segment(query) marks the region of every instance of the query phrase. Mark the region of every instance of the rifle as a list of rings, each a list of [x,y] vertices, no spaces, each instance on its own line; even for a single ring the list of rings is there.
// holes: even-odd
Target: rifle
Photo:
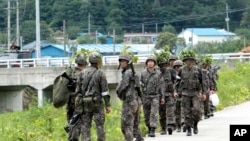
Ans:
[[[129,61],[129,63],[128,63],[130,66],[132,71],[132,74],[135,79],[135,89],[136,89],[136,91],[137,91],[138,95],[140,97],[143,95],[141,94],[141,90],[140,90],[140,84],[139,84],[139,80],[137,80],[138,76],[136,76],[136,78],[135,78],[135,74],[137,73],[135,72],[134,67],[132,61]],[[137,81],[138,81],[138,82]],[[138,84],[137,84],[138,83]]]
[[[78,120],[79,118],[80,120],[80,114],[75,114],[70,120],[68,125],[64,127],[64,130],[68,133],[70,130],[70,126],[74,126],[75,124]]]
[[[64,72],[61,76],[67,79],[68,79],[69,83],[68,82],[67,87],[70,91],[74,92],[76,87],[76,80],[73,79],[68,76],[66,72]]]

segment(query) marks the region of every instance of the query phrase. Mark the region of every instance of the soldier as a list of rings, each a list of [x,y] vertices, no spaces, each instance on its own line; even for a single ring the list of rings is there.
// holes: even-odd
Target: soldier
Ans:
[[[185,125],[187,129],[187,136],[191,136],[192,135],[191,128],[193,125],[193,132],[194,134],[198,134],[198,123],[200,119],[201,115],[201,111],[200,92],[202,92],[202,98],[203,100],[207,99],[205,94],[206,90],[204,90],[204,83],[202,79],[202,73],[200,69],[200,68],[195,65],[195,53],[192,51],[183,51],[182,53],[185,64],[180,70],[178,73],[178,77],[179,75],[181,79],[181,84],[182,91],[181,89],[182,95],[182,104],[183,110],[185,117]]]
[[[178,59],[177,56],[173,55],[170,55],[169,60],[169,67],[172,68],[173,68],[174,62]]]
[[[91,140],[90,131],[92,123],[92,119],[94,116],[94,121],[96,125],[97,135],[98,141],[105,141],[105,136],[104,125],[105,119],[104,106],[103,99],[105,103],[106,114],[110,112],[110,98],[108,90],[108,86],[106,77],[103,71],[99,70],[98,65],[100,65],[101,61],[101,57],[98,53],[94,52],[90,54],[89,59],[91,66],[84,70],[80,76],[82,79],[80,83],[81,87],[77,92],[80,98],[81,97],[82,97],[83,105],[83,110],[81,118],[81,119],[83,123],[81,134],[82,132],[82,140],[85,141],[89,141]]]
[[[137,141],[142,141],[144,140],[141,133],[139,126],[140,120],[140,108],[141,104],[140,91],[139,77],[135,73],[133,67],[132,60],[130,56],[131,55],[123,54],[125,55],[120,55],[118,60],[120,65],[118,66],[122,68],[122,79],[116,89],[117,96],[122,100],[123,104],[122,104],[121,125],[121,129],[126,141],[132,141],[135,137]]]
[[[210,116],[210,109],[209,98],[210,82],[209,73],[208,68],[209,70],[209,65],[207,64],[208,62],[204,60],[202,64],[202,69],[203,81],[205,82],[206,90],[209,90],[205,92],[206,98],[206,100],[204,101],[202,101],[204,113],[204,119],[208,119]]]
[[[161,104],[164,104],[164,87],[161,86],[163,81],[160,76],[160,73],[155,70],[157,69],[154,68],[156,64],[156,60],[154,56],[151,56],[147,58],[146,63],[147,68],[141,73],[141,86],[143,94],[142,97],[143,109],[144,113],[145,123],[148,128],[148,136],[151,137],[155,137],[155,130],[157,126],[157,118],[158,120],[157,114],[159,113],[157,113],[159,106],[159,101],[161,101]]]
[[[74,69],[71,76],[69,77],[72,79],[72,83],[68,85],[69,90],[71,91],[67,105],[66,110],[67,108],[67,119],[69,126],[68,125],[69,130],[68,135],[68,140],[71,141],[78,141],[80,135],[81,123],[79,119],[74,125],[70,125],[70,121],[75,113],[75,104],[76,92],[75,94],[76,86],[76,82],[80,75],[79,75],[82,70],[84,70],[87,65],[88,64],[86,60],[87,60],[86,56],[82,55],[80,55],[76,57],[75,62],[77,65]]]
[[[217,71],[216,69],[212,69],[211,65],[212,61],[206,65],[208,65],[209,78],[210,90],[209,88],[210,92],[208,93],[213,94],[218,93],[216,92],[217,90],[217,84],[218,76]],[[209,104],[210,102],[209,106],[210,104],[210,112],[209,116],[212,117],[210,116],[214,116],[214,112],[216,109],[216,107],[212,105],[212,103],[210,100]]]
[[[176,103],[175,107],[176,105],[175,112],[176,120],[177,132],[181,132],[181,127],[183,124],[184,123],[183,112],[181,105],[181,94],[180,81],[180,77],[177,75],[176,74],[175,88],[177,95],[178,95],[176,99]],[[176,60],[173,65],[173,67],[177,73],[178,73],[180,69],[183,65],[183,62],[180,60]]]
[[[175,110],[174,99],[177,95],[178,94],[174,93],[174,87],[173,83],[176,76],[171,73],[172,72],[171,68],[167,68],[168,64],[168,61],[165,59],[163,59],[157,63],[160,68],[161,74],[160,74],[163,80],[164,80],[164,84],[166,88],[164,93],[165,97],[165,103],[160,105],[159,109],[160,121],[161,129],[162,127],[161,135],[165,135],[166,133],[166,128],[168,131],[169,135],[171,135],[175,125]]]

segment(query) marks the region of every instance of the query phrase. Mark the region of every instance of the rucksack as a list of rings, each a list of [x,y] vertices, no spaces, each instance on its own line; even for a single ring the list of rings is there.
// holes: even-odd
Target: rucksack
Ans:
[[[56,77],[53,84],[53,104],[55,108],[59,108],[63,106],[67,103],[68,99],[69,99],[70,91],[67,86],[70,81],[70,77],[68,77],[72,74],[73,70],[70,66],[69,68],[67,68],[65,72],[62,74]]]

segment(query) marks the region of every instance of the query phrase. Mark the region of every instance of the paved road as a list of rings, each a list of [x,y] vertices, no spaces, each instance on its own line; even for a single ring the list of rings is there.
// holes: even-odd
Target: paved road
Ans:
[[[199,130],[199,134],[190,136],[186,136],[186,134],[182,132],[182,133],[173,132],[173,135],[164,135],[156,134],[156,138],[148,138],[150,137],[145,138],[145,141],[229,141],[229,125],[232,124],[250,124],[250,102],[246,102],[239,105],[234,106],[226,108],[222,111],[216,112],[214,117],[208,119],[200,121],[198,126]]]

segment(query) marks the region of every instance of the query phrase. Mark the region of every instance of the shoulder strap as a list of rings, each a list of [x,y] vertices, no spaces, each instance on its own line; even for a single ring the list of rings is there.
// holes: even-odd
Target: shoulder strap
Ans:
[[[86,92],[88,88],[89,84],[92,79],[94,74],[96,73],[98,69],[96,69],[91,75],[89,80],[88,80],[84,90]]]

